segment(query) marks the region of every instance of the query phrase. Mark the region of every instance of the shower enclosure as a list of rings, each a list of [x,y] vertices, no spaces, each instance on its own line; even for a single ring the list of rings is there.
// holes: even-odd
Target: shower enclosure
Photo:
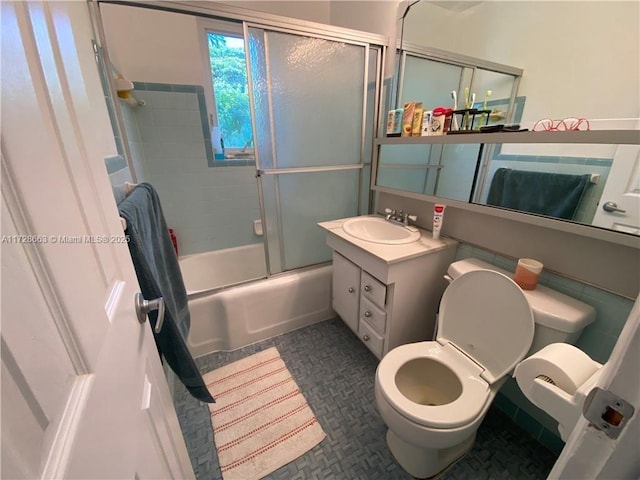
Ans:
[[[114,116],[120,120],[123,153],[128,154],[134,180],[151,182],[158,190],[169,226],[177,232],[181,260],[199,268],[230,251],[236,257],[221,268],[231,273],[197,290],[214,289],[331,261],[331,255],[317,222],[368,213],[372,149],[376,123],[385,40],[380,36],[255,13],[249,16],[240,9],[229,7],[224,11],[199,9],[195,12],[181,12],[99,2],[106,43],[103,50],[106,62],[118,73],[134,83],[135,102],[114,101]],[[206,35],[211,30],[227,34],[234,31],[244,41],[253,138],[253,156],[231,154],[223,160],[213,155],[210,117],[214,110],[206,55],[203,51]],[[199,271],[199,287],[208,272]]]

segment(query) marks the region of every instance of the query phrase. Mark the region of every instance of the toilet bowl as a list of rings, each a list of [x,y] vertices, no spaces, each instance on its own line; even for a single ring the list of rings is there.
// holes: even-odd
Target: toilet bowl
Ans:
[[[515,366],[529,352],[534,336],[534,319],[530,304],[520,288],[504,274],[488,270],[474,270],[459,276],[446,289],[441,301],[436,340],[403,345],[392,350],[381,360],[376,373],[375,394],[378,411],[388,428],[387,443],[398,463],[411,475],[418,478],[432,477],[442,471],[466,453],[473,445],[476,432],[497,392]]]

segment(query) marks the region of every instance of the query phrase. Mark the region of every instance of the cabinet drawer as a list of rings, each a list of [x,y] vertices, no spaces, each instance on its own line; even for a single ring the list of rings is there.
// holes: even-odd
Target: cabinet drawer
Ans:
[[[364,321],[361,321],[359,324],[358,334],[360,338],[367,347],[375,354],[378,359],[382,358],[383,347],[384,345],[384,341],[383,337],[376,333],[374,329],[368,324]]]
[[[360,312],[360,322],[365,321],[371,325],[379,334],[384,334],[386,326],[386,312],[378,307],[372,302],[364,296],[361,297]]]
[[[385,309],[386,293],[386,285],[381,282],[366,272],[362,270],[361,281],[361,293],[382,309]]]

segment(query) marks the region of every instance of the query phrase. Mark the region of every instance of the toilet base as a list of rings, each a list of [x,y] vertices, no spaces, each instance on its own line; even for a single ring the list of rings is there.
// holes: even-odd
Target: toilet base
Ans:
[[[440,449],[433,449],[418,447],[411,444],[403,440],[390,430],[389,428],[386,435],[387,444],[391,452],[396,460],[405,471],[415,478],[422,479],[430,478],[440,473],[471,450],[475,440],[476,432],[462,442],[451,447]]]

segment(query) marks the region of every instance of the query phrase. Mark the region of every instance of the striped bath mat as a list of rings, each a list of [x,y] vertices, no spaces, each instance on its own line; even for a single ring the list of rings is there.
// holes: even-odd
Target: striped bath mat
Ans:
[[[266,350],[208,373],[203,376],[209,390],[216,400],[216,404],[209,404],[214,435],[220,466],[224,480],[247,480],[260,479],[303,454],[323,440],[326,436],[275,347]]]

